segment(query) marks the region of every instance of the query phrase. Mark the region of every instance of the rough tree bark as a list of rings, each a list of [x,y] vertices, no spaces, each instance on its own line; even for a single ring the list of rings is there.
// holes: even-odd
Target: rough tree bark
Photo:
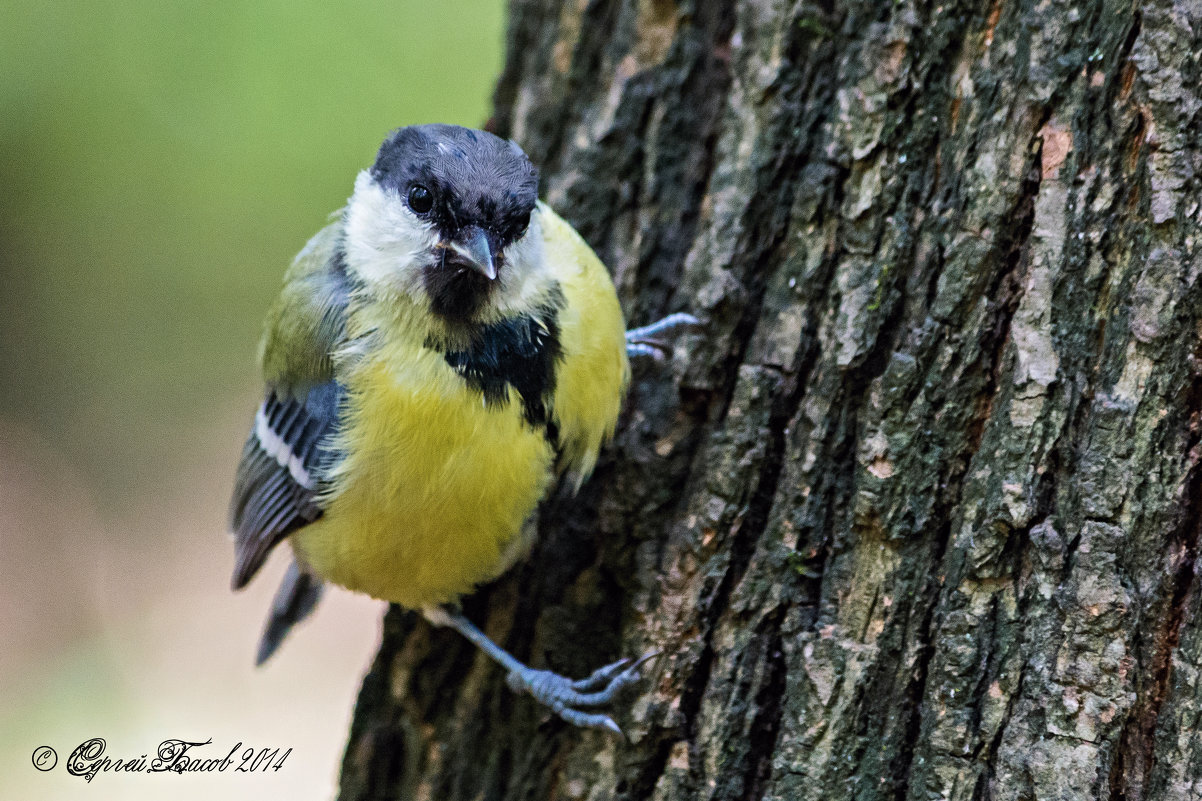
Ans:
[[[362,691],[343,765],[342,799],[1139,799],[1202,798],[1202,597],[1195,578],[1202,510],[1202,300],[1199,197],[1202,10],[1197,0],[902,0],[686,2],[667,0],[514,0],[493,128],[519,141],[542,168],[545,194],[611,265],[632,324],[685,308],[706,319],[707,332],[689,337],[671,365],[640,369],[616,443],[580,496],[556,495],[541,512],[542,540],[529,561],[467,603],[468,614],[521,658],[579,676],[623,654],[664,653],[617,714],[630,739],[574,730],[505,688],[503,673],[453,633],[433,630],[397,609],[387,614],[383,646]]]

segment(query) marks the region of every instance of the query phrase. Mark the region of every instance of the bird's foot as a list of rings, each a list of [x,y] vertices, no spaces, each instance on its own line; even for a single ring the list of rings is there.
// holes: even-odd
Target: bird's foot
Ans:
[[[644,356],[659,360],[672,353],[673,347],[669,339],[675,336],[680,330],[699,327],[701,323],[695,316],[685,313],[676,313],[645,326],[629,330],[625,334],[627,352],[630,357]]]
[[[610,704],[619,691],[642,678],[638,670],[658,653],[653,651],[632,662],[628,657],[598,669],[586,678],[574,680],[550,671],[538,670],[522,665],[508,673],[507,682],[515,692],[527,692],[565,721],[576,726],[607,729],[621,736],[621,730],[610,716],[597,712],[589,712],[584,710]]]
[[[452,627],[508,671],[508,685],[517,692],[527,692],[567,722],[577,726],[604,728],[621,735],[621,730],[611,718],[603,714],[583,710],[609,704],[621,689],[641,678],[639,670],[649,660],[658,656],[658,652],[651,652],[634,661],[623,659],[598,669],[584,679],[573,680],[549,671],[535,670],[523,664],[495,643],[452,605],[422,608],[422,614],[432,625]]]

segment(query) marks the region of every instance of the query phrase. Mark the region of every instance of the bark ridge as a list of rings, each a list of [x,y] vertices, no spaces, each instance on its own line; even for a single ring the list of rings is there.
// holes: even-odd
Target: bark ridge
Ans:
[[[540,513],[541,540],[530,560],[468,602],[466,611],[498,641],[534,664],[581,675],[625,653],[664,652],[619,719],[631,740],[572,730],[504,687],[502,673],[449,632],[434,631],[395,609],[386,618],[384,644],[363,687],[343,767],[341,799],[965,799],[1202,799],[1202,635],[1196,577],[1202,511],[1202,257],[1199,252],[1202,8],[1196,2],[759,0],[719,3],[660,0],[512,0],[506,64],[496,92],[493,129],[520,142],[543,172],[544,194],[612,267],[631,325],[684,309],[706,319],[707,331],[689,338],[671,365],[639,374],[616,443],[579,496],[557,495]]]

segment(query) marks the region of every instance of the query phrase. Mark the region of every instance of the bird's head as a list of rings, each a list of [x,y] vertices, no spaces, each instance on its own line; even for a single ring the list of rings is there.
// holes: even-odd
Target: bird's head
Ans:
[[[538,172],[517,144],[488,133],[452,125],[432,124],[397,129],[383,142],[373,166],[359,175],[346,212],[346,264],[369,286],[406,294],[429,303],[430,311],[451,322],[466,322],[519,305],[535,273],[541,270],[541,236],[531,235],[537,200]]]

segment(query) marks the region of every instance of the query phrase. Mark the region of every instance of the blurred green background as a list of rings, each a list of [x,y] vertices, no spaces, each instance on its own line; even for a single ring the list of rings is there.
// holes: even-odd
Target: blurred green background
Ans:
[[[251,589],[237,596],[227,590],[233,551],[225,530],[225,509],[234,466],[261,390],[253,361],[260,322],[290,258],[346,199],[357,171],[368,165],[385,133],[399,125],[436,120],[478,126],[488,117],[490,90],[501,65],[503,2],[252,2],[209,4],[128,0],[30,4],[0,0],[0,773],[8,798],[194,798],[331,797],[355,694],[378,640],[379,605],[332,592],[312,623],[299,630],[265,670],[251,667],[255,641],[284,560],[279,553]],[[187,776],[100,774],[88,785],[63,770],[71,748],[99,735],[113,757],[150,754],[163,738],[214,739],[202,756],[223,754],[236,743],[295,748],[284,768],[271,774]],[[30,754],[40,744],[56,747],[60,765],[46,774],[33,769]]]

